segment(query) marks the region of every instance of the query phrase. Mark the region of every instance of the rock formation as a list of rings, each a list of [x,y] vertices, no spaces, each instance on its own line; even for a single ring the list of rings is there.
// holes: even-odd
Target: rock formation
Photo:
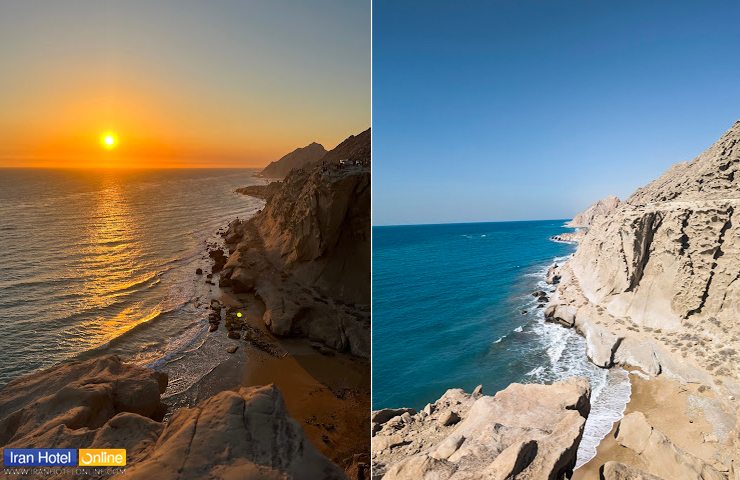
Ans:
[[[177,478],[184,480],[208,478],[283,479],[346,479],[344,473],[316,450],[308,441],[300,425],[288,415],[279,390],[273,385],[262,387],[241,388],[238,392],[224,391],[210,398],[195,408],[180,408],[171,418],[155,446],[145,458],[127,470],[126,477],[143,480]]]
[[[167,410],[159,400],[167,385],[167,375],[151,370],[121,363],[118,357],[111,355],[84,362],[64,363],[44,371],[21,377],[10,382],[0,392],[0,447],[9,448],[127,448],[130,457],[136,460],[147,446],[153,445],[163,428],[160,422]]]
[[[359,162],[364,166],[370,166],[371,160],[371,129],[368,129],[357,135],[354,135],[349,137],[317,161],[305,168],[306,170],[320,166],[337,164],[342,160],[347,160],[353,163]]]
[[[652,360],[662,356],[666,367],[669,362],[664,352],[672,352],[674,369],[695,371],[688,377],[707,379],[705,372],[733,381],[740,372],[736,362],[740,348],[740,324],[736,321],[740,308],[740,213],[735,211],[740,199],[735,173],[740,167],[740,121],[718,141],[693,161],[674,166],[659,179],[640,189],[608,216],[597,217],[573,257],[561,270],[562,282],[551,304],[570,304],[579,309],[579,315],[606,324],[611,331],[619,330],[621,335],[635,338],[624,344],[629,350],[620,355],[637,361],[635,350],[653,351],[641,361],[648,371],[661,371]]]
[[[492,397],[483,395],[480,387],[471,395],[459,389],[448,390],[441,398],[420,412],[403,409],[374,412],[373,436],[373,478],[388,480],[417,479],[455,480],[494,479],[562,479],[571,475],[576,459],[576,453],[590,409],[590,387],[587,380],[582,378],[572,378],[549,386],[512,384]]]
[[[648,473],[666,479],[705,480],[727,480],[726,476],[719,472],[715,468],[696,457],[679,449],[662,433],[651,426],[641,412],[634,412],[624,417],[620,422],[616,435],[616,439],[619,444],[631,450],[638,455]]]
[[[637,191],[608,215],[596,215],[572,258],[556,269],[561,281],[546,310],[547,319],[575,328],[586,337],[589,357],[598,365],[606,368],[616,363],[638,368],[648,375],[665,375],[670,379],[704,385],[714,392],[718,414],[711,418],[715,428],[726,432],[734,428],[740,390],[740,321],[740,239],[740,175],[740,122],[738,122],[711,147],[692,161],[675,165],[658,179]],[[737,434],[718,439],[721,444],[731,446]],[[723,457],[717,460],[727,468],[731,459]],[[649,472],[660,477],[657,470]]]
[[[300,169],[312,164],[322,158],[327,152],[323,146],[314,142],[305,147],[299,148],[287,154],[278,160],[272,162],[259,173],[256,176],[267,178],[284,178],[292,169]]]
[[[281,181],[274,181],[264,185],[252,185],[236,189],[236,192],[241,194],[248,195],[266,200],[268,200],[282,189],[284,183]]]
[[[604,199],[598,201],[590,206],[584,211],[576,215],[566,226],[574,228],[590,227],[597,216],[607,216],[620,205],[620,200],[615,196],[609,196]]]
[[[370,166],[370,130],[360,135],[351,137],[325,156],[351,158],[366,164],[346,166],[331,162],[314,167],[312,171],[298,170],[291,172],[268,199],[264,209],[247,222],[233,222],[225,236],[232,252],[221,275],[221,286],[231,286],[236,293],[252,293],[264,303],[265,309],[263,319],[273,333],[280,335],[296,335],[305,336],[340,351],[348,350],[356,355],[368,357],[370,353]]]
[[[344,473],[310,444],[299,424],[288,416],[279,390],[273,385],[221,392],[195,407],[178,409],[166,424],[160,423],[166,410],[159,398],[167,386],[167,375],[121,362],[117,356],[109,355],[86,361],[66,363],[11,381],[0,393],[0,446],[5,448],[125,448],[127,452],[126,478],[161,479],[239,478],[250,479],[346,479]],[[78,478],[65,474],[44,478]],[[95,475],[84,475],[79,478],[99,478]]]
[[[587,229],[581,228],[574,232],[567,232],[552,236],[551,240],[558,242],[579,244],[583,236],[587,233]]]
[[[604,464],[600,470],[600,480],[665,480],[661,478],[643,471],[634,467],[614,461],[609,461]]]

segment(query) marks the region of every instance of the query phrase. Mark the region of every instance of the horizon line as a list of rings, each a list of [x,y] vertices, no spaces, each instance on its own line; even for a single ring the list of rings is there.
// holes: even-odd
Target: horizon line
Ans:
[[[442,223],[430,223],[408,224],[395,224],[375,225],[371,225],[372,228],[399,227],[435,226],[456,225],[469,225],[493,223],[510,223],[533,222],[556,221],[564,221],[566,222],[572,220],[572,218],[563,218],[561,219],[535,219],[513,220],[497,220],[475,221],[452,222]],[[577,228],[575,227],[567,227],[570,228]]]

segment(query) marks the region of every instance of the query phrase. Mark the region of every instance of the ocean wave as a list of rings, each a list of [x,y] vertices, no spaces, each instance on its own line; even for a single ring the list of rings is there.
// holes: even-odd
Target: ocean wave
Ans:
[[[627,372],[620,368],[608,370],[602,369],[592,364],[585,355],[586,345],[585,339],[573,330],[544,321],[544,309],[535,309],[532,315],[535,319],[532,328],[544,353],[545,363],[530,370],[526,375],[527,381],[542,383],[551,383],[575,376],[588,378],[592,390],[592,408],[584,429],[583,438],[578,450],[576,469],[596,456],[596,448],[603,438],[610,432],[615,421],[621,419],[631,393],[631,388]],[[538,290],[546,291],[550,296],[557,288],[544,282],[549,264],[525,276],[537,279],[535,285]],[[521,303],[522,308],[531,308],[538,301],[529,297]],[[553,258],[559,264],[571,257],[571,255]]]

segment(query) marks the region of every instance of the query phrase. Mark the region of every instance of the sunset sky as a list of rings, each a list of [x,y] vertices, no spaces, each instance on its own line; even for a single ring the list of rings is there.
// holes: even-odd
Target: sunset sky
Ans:
[[[239,167],[262,166],[295,149],[316,141],[329,150],[349,136],[370,127],[370,2],[360,1],[130,1],[0,1],[0,167],[31,166],[68,167]],[[116,138],[114,148],[107,148],[103,139],[110,132]]]

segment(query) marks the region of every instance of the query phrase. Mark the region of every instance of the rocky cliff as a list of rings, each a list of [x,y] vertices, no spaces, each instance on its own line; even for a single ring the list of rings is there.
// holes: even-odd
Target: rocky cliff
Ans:
[[[566,226],[574,228],[590,227],[597,216],[607,216],[619,206],[620,200],[615,196],[609,196],[604,199],[598,201],[590,206],[584,211],[576,215]]]
[[[348,160],[353,163],[360,162],[365,166],[369,166],[371,162],[371,129],[368,129],[357,135],[354,135],[349,137],[321,158],[308,167],[314,167],[326,165],[335,164],[342,160]]]
[[[345,479],[344,473],[311,445],[299,424],[288,416],[279,390],[272,385],[221,392],[195,407],[178,409],[166,424],[161,421],[165,412],[160,396],[167,386],[167,375],[137,366],[121,363],[118,357],[110,355],[82,362],[65,363],[12,381],[0,391],[0,445],[4,448],[122,448],[127,450],[126,478],[159,479],[241,478],[250,479]],[[100,475],[80,475],[58,474],[44,478],[100,478]],[[2,474],[1,478],[18,477]]]
[[[590,409],[590,386],[585,378],[573,378],[551,385],[529,385],[513,384],[492,397],[484,395],[480,387],[471,395],[459,389],[449,390],[437,401],[418,413],[411,409],[373,411],[373,478],[387,480],[411,480],[424,479],[447,480],[506,479],[558,480],[571,477],[576,458],[576,453]]]
[[[253,293],[264,305],[264,322],[274,334],[304,336],[340,351],[348,350],[356,355],[368,357],[370,352],[370,185],[370,169],[368,165],[341,165],[337,162],[323,162],[311,170],[294,170],[271,192],[263,209],[247,222],[233,222],[225,235],[231,254],[221,273],[221,285],[231,287],[236,293]],[[351,137],[327,154],[328,157],[364,159],[370,155],[370,130]]]
[[[322,158],[327,152],[323,146],[314,142],[305,147],[299,148],[287,154],[278,160],[272,162],[256,176],[268,178],[284,178],[292,169],[300,169],[312,164]]]
[[[559,269],[560,284],[547,309],[547,317],[568,327],[575,327],[587,338],[589,358],[599,366],[609,367],[616,363],[640,368],[649,375],[665,375],[683,382],[700,383],[715,391],[716,427],[725,432],[733,429],[740,395],[740,353],[740,250],[740,177],[735,176],[740,168],[740,125],[739,121],[711,147],[692,161],[675,165],[657,180],[640,189],[608,215],[595,216],[592,226],[582,238],[574,256]],[[719,439],[721,444],[732,445],[736,434]],[[726,456],[721,459],[726,465],[729,460]]]

